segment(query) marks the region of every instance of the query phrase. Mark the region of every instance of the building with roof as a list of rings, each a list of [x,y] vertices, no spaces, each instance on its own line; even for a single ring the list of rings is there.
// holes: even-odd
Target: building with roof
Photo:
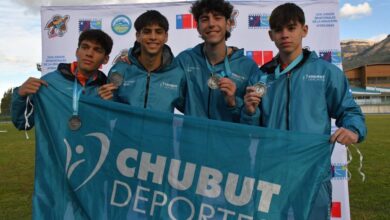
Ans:
[[[390,113],[390,64],[370,64],[344,71],[349,81],[352,91],[354,97],[356,101],[362,108],[363,112],[368,113]]]

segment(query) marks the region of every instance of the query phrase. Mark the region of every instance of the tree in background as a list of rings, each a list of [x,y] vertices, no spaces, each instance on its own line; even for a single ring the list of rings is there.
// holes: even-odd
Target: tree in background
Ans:
[[[13,88],[9,89],[4,93],[2,100],[1,98],[1,115],[5,116],[9,116],[11,112],[11,105],[12,93],[12,89]]]

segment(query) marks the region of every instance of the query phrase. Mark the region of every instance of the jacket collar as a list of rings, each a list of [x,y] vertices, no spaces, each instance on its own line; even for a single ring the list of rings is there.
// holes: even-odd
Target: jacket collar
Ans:
[[[265,73],[270,74],[274,74],[275,72],[276,67],[278,66],[280,62],[279,59],[279,54],[278,54],[270,61],[262,66],[261,66],[260,70]],[[301,62],[297,65],[294,68],[294,69],[299,68],[307,61],[310,59],[317,58],[316,53],[308,50],[308,49],[304,49],[302,50],[303,54],[303,58]]]
[[[63,77],[71,81],[72,81],[75,79],[75,75],[72,73],[71,68],[71,64],[69,63],[60,63],[58,66],[57,70],[60,72]],[[98,70],[97,71],[96,78],[91,82],[87,85],[96,85],[100,86],[105,84],[107,80],[107,79],[106,75],[102,72]]]
[[[168,45],[164,44],[162,56],[162,62],[160,66],[155,70],[151,71],[154,72],[158,72],[170,69],[174,67],[175,65],[174,60],[174,56],[172,52],[170,47]],[[128,56],[131,62],[132,63],[140,67],[144,68],[142,64],[138,61],[138,57],[140,56],[141,52],[141,48],[140,43],[136,42],[135,40],[133,48],[129,48]]]

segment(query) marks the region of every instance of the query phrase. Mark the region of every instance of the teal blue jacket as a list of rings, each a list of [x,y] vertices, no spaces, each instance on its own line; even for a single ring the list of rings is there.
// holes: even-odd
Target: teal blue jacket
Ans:
[[[278,57],[261,67],[261,75],[255,75],[251,77],[249,84],[252,85],[260,81],[266,81],[267,87],[267,91],[262,98],[259,107],[254,115],[249,116],[243,108],[241,122],[244,123],[277,129],[330,135],[331,131],[331,118],[335,118],[337,127],[343,127],[358,133],[360,143],[366,136],[367,131],[365,124],[365,119],[360,108],[354,100],[349,87],[348,81],[343,72],[337,67],[319,58],[315,53],[307,50],[303,50],[303,59],[297,66],[287,73],[282,75],[278,78],[275,77],[275,70],[278,65]],[[309,220],[326,220],[330,219],[330,209],[332,189],[331,182],[331,170],[329,166],[329,172],[324,178],[317,196],[312,208]],[[325,158],[324,159],[329,160],[332,158]]]
[[[186,76],[186,84],[185,105],[184,114],[211,119],[233,122],[239,122],[241,109],[243,105],[243,98],[244,97],[250,74],[256,75],[260,73],[255,62],[243,54],[243,49],[233,48],[233,52],[229,57],[229,62],[232,73],[231,80],[235,83],[237,88],[236,93],[236,105],[233,109],[227,106],[223,95],[219,89],[212,90],[208,87],[207,82],[211,74],[207,66],[203,49],[204,44],[202,43],[191,49],[181,52],[177,57],[179,63],[185,72]],[[223,61],[213,67],[216,72],[225,71],[224,63]]]
[[[48,86],[54,86],[70,96],[72,96],[75,77],[71,72],[70,68],[70,64],[61,63],[58,66],[57,70],[44,75],[41,79],[46,81],[48,84]],[[11,113],[12,121],[16,128],[20,130],[24,130],[26,122],[25,118],[24,113],[26,109],[26,101],[27,97],[21,97],[18,93],[19,86],[13,90],[11,109]],[[85,86],[81,95],[98,97],[98,87],[105,84],[107,78],[103,72],[98,71],[96,77],[92,80],[88,81]],[[34,113],[28,119],[30,127],[26,128],[29,130],[34,126]],[[27,105],[27,112],[31,111],[32,107],[31,105]],[[33,105],[33,96],[32,94],[31,99]],[[81,86],[80,82],[77,81],[79,86]],[[68,103],[71,105],[73,103]],[[68,116],[70,117],[72,113]]]
[[[121,74],[123,77],[123,84],[115,91],[113,100],[119,102],[128,104],[132,106],[167,112],[173,112],[175,106],[182,106],[182,91],[180,90],[185,82],[184,77],[184,73],[180,67],[178,66],[169,46],[165,45],[163,49],[162,64],[158,69],[148,72],[141,63],[137,59],[140,54],[140,47],[138,43],[135,43],[133,48],[130,49],[128,53],[128,57],[131,63],[119,62],[114,65],[111,69],[108,76],[108,81],[109,83],[111,74],[115,72]],[[178,107],[178,109],[182,109],[182,107]]]
[[[288,73],[281,75],[277,80],[274,73],[278,63],[278,57],[261,67],[262,75],[266,75],[267,88],[267,92],[262,98],[256,113],[252,116],[247,115],[243,108],[241,122],[249,124],[253,124],[271,128],[304,132],[324,134],[331,134],[331,118],[335,118],[337,127],[343,127],[359,134],[359,142],[365,139],[367,131],[365,124],[365,119],[360,108],[354,100],[347,79],[344,74],[338,67],[318,58],[315,52],[303,50],[304,58],[299,64]],[[254,75],[250,80],[249,84],[252,85],[261,80],[261,75]]]

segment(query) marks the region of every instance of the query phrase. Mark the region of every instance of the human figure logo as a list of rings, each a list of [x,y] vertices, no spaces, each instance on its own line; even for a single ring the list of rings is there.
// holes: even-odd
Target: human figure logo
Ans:
[[[110,145],[110,141],[105,134],[101,133],[92,133],[85,135],[87,136],[91,136],[97,138],[100,142],[101,146],[100,155],[96,165],[90,175],[78,186],[74,189],[74,192],[78,190],[94,177],[98,171],[99,171],[105,160],[108,154]],[[70,179],[73,173],[77,167],[78,167],[86,161],[85,159],[81,159],[71,163],[72,157],[72,150],[70,145],[66,138],[64,140],[66,147],[66,160],[65,173],[67,174],[67,178]],[[81,155],[84,151],[84,146],[80,145],[77,145],[75,149],[76,153]]]

